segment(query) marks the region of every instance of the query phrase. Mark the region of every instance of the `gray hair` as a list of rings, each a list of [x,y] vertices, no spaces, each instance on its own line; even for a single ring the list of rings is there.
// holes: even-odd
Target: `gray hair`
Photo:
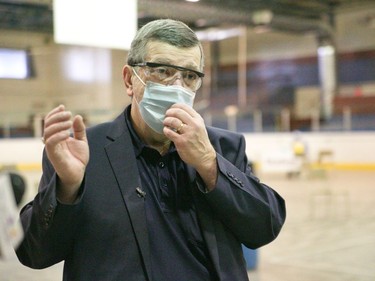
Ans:
[[[169,44],[176,47],[183,48],[187,48],[199,46],[201,53],[201,63],[200,67],[203,68],[204,63],[203,60],[203,52],[201,43],[192,29],[191,29],[183,22],[170,19],[158,19],[160,20],[155,20],[148,23],[139,29],[131,44],[131,48],[128,54],[127,64],[132,65],[138,63],[143,62],[147,54],[147,44],[153,41],[157,41]]]

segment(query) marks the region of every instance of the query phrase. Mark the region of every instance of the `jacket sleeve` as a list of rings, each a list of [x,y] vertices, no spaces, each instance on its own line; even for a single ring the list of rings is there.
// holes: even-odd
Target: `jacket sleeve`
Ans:
[[[39,190],[34,200],[22,208],[20,215],[25,235],[24,240],[15,251],[21,263],[29,267],[37,269],[48,267],[65,259],[73,245],[73,238],[81,208],[82,187],[81,186],[80,196],[73,205],[66,205],[59,203],[56,197],[56,191],[57,177],[53,167],[48,160],[45,153],[43,155],[43,174],[39,186]]]
[[[215,189],[210,192],[204,194],[204,195],[215,215],[226,227],[230,231],[234,234],[241,243],[250,248],[254,249],[264,245],[274,240],[279,233],[286,218],[286,214],[285,203],[283,199],[278,193],[268,186],[260,182],[258,178],[253,175],[248,164],[248,160],[245,153],[245,141],[244,136],[232,135],[213,142],[214,146],[217,150],[218,175],[217,182]]]

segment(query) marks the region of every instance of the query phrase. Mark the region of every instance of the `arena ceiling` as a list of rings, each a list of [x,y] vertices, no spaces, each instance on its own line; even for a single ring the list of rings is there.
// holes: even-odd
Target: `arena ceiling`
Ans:
[[[254,13],[267,12],[284,19],[290,19],[293,24],[297,26],[298,22],[311,21],[317,21],[326,23],[330,25],[334,25],[336,14],[346,10],[350,11],[363,8],[367,6],[375,6],[375,0],[257,0],[201,0],[198,2],[191,2],[183,0],[138,0],[138,21],[140,25],[157,18],[172,18],[181,20],[189,24],[192,28],[201,29],[211,27],[241,25],[250,26],[254,25]],[[52,0],[0,0],[0,34],[3,29],[53,33],[53,17]],[[372,21],[375,19],[375,15],[370,15]]]

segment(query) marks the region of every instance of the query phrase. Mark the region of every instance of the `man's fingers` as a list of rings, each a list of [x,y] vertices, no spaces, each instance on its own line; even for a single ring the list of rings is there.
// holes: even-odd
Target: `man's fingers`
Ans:
[[[51,137],[52,137],[56,135],[56,134],[60,134],[60,136],[64,136],[68,135],[69,137],[69,132],[72,126],[72,121],[69,120],[61,122],[55,123],[54,123],[50,125],[44,129],[44,133],[43,137],[46,143]]]
[[[59,142],[68,139],[72,130],[74,137],[78,140],[82,140],[86,139],[86,134],[85,127],[82,116],[78,115],[71,120],[72,114],[70,111],[65,111],[65,105],[60,105],[49,112],[46,116],[44,120],[44,134],[43,136],[44,142],[50,145],[56,144]]]
[[[45,119],[48,119],[53,115],[59,112],[65,111],[65,107],[64,105],[60,105],[50,111],[45,117]]]
[[[175,104],[174,104],[169,108],[172,109],[179,109],[185,112],[191,116],[191,117],[195,117],[197,114],[197,112],[190,106],[185,104],[177,103]]]
[[[86,135],[85,124],[84,124],[82,116],[78,115],[74,117],[73,122],[73,130],[74,138],[78,140],[84,140],[86,139]]]
[[[72,113],[68,111],[58,111],[53,114],[50,114],[44,118],[44,127],[47,128],[52,125],[56,123],[63,122],[67,121],[71,119]]]
[[[45,145],[48,147],[52,147],[69,138],[70,134],[71,133],[67,130],[63,130],[65,131],[59,131],[59,132],[52,135],[46,139],[45,140]]]
[[[166,117],[163,122],[164,126],[165,126],[175,131],[178,131],[182,130],[183,127],[187,125],[187,124],[180,119],[173,117]]]

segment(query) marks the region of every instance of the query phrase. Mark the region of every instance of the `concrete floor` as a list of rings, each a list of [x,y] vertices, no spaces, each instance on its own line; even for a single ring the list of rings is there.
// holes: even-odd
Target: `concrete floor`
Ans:
[[[375,171],[308,171],[299,177],[293,178],[288,178],[284,175],[258,175],[262,180],[283,195],[287,203],[288,216],[286,224],[279,237],[272,243],[258,250],[258,261],[256,269],[249,271],[250,281],[375,281]],[[25,280],[46,281],[61,280],[62,264],[43,270],[32,270],[22,266],[15,258],[5,261],[0,261],[0,281],[21,281]]]
[[[349,171],[331,172],[316,171],[302,176],[303,177],[288,180],[284,177],[266,178],[268,183],[280,192],[287,201],[288,218],[284,228],[277,240],[259,250],[259,266],[257,270],[250,273],[250,280],[257,281],[375,281],[375,171],[361,171],[355,172]]]

